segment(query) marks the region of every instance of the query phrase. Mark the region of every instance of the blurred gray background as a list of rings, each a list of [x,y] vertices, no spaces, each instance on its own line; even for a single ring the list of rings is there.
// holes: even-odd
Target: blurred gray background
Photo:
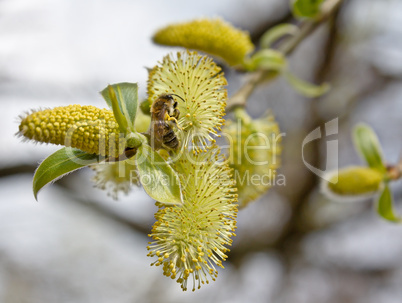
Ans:
[[[18,116],[31,109],[77,104],[91,104],[102,108],[106,106],[98,93],[106,84],[126,81],[139,83],[141,99],[146,95],[146,70],[173,49],[153,45],[150,39],[155,30],[171,22],[184,21],[203,16],[221,16],[236,26],[249,31],[255,41],[271,26],[291,20],[287,0],[153,1],[125,0],[0,0],[0,126],[2,130],[0,148],[0,302],[11,303],[62,302],[206,302],[265,302],[296,303],[331,302],[402,303],[402,227],[383,221],[373,212],[373,201],[345,204],[328,201],[318,192],[319,179],[304,166],[301,156],[301,142],[309,132],[335,118],[339,118],[340,166],[362,163],[353,148],[349,132],[357,122],[367,122],[378,132],[387,162],[398,162],[402,147],[402,0],[347,0],[334,18],[302,43],[291,57],[291,70],[299,76],[317,83],[330,81],[333,91],[318,100],[308,100],[298,95],[281,78],[255,92],[246,108],[254,118],[270,107],[284,132],[282,167],[279,172],[286,176],[286,186],[273,188],[264,196],[239,213],[237,235],[227,261],[217,280],[195,292],[182,292],[177,283],[163,276],[161,268],[151,267],[146,248],[156,206],[139,188],[115,201],[93,187],[89,168],[79,171],[44,189],[39,195],[39,202],[35,202],[31,189],[33,173],[38,162],[60,147],[25,143],[14,136],[18,128]],[[318,168],[325,169],[326,140],[306,146],[307,160]],[[243,76],[226,69],[230,95],[244,82]],[[396,210],[402,213],[402,183],[398,182],[393,185]]]

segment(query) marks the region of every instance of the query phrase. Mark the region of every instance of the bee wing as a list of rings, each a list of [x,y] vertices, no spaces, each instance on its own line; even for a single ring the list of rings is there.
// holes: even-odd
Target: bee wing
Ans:
[[[163,136],[165,132],[165,122],[163,121],[158,120],[154,121],[151,121],[150,132],[149,132],[151,139],[151,144],[155,149],[159,149],[162,145],[163,141]]]

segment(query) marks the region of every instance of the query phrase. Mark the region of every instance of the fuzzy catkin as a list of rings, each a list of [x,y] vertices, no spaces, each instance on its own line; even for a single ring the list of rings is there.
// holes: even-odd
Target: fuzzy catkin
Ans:
[[[242,31],[234,27],[230,24],[219,18],[211,19],[203,18],[183,23],[173,24],[159,30],[153,37],[154,42],[162,45],[177,46],[181,46],[190,49],[199,50],[214,55],[218,56],[225,60],[228,64],[233,66],[242,64],[246,56],[255,49],[248,32]]]
[[[165,56],[160,64],[154,67],[150,72],[148,82],[148,94],[150,102],[154,102],[163,93],[179,95],[184,100],[178,99],[178,107],[180,111],[179,125],[183,130],[182,144],[185,148],[192,147],[194,152],[198,152],[205,151],[212,146],[210,143],[214,143],[218,133],[224,123],[224,119],[227,97],[227,91],[225,87],[228,83],[220,67],[216,65],[210,57],[200,55],[196,52],[185,51],[172,55]]]
[[[113,115],[112,111],[104,109],[100,109],[93,106],[69,105],[70,106],[59,107],[39,111],[35,111],[22,118],[19,128],[19,135],[32,140],[43,143],[49,143],[67,146],[77,148],[88,153],[106,156],[118,157],[124,150],[125,139],[121,133],[120,135],[119,127]]]

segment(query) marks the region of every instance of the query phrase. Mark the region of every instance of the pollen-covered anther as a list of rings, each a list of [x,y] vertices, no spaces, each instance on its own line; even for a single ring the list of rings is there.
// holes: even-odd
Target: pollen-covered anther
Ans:
[[[238,199],[239,206],[243,207],[263,194],[272,186],[275,181],[276,175],[276,169],[280,166],[281,140],[280,131],[278,125],[272,116],[269,114],[259,119],[252,120],[244,110],[237,110],[236,115],[237,121],[229,121],[228,125],[222,130],[226,138],[230,138],[232,147],[230,160],[232,159],[230,165],[234,170],[234,176],[236,180],[237,189],[232,190],[231,194],[234,199]],[[247,144],[247,151],[245,147]]]
[[[164,256],[164,275],[169,275],[173,272],[171,268],[175,268],[174,276],[177,282],[181,284],[183,290],[187,290],[187,282],[192,280],[193,285],[192,290],[200,288],[201,284],[208,283],[209,279],[215,280],[217,275],[216,266],[222,266],[222,262],[226,257],[225,253],[228,249],[224,247],[231,244],[231,237],[236,227],[236,223],[233,219],[236,215],[237,209],[234,201],[230,196],[231,191],[234,187],[234,182],[230,177],[227,161],[222,161],[224,156],[216,155],[216,149],[214,148],[207,152],[192,156],[188,153],[172,165],[186,185],[184,193],[184,204],[180,206],[170,206],[166,205],[160,208],[155,216],[157,219],[152,230],[152,238],[157,239],[148,247],[148,251],[159,252]],[[226,187],[218,186],[221,181],[225,181]],[[188,180],[186,176],[192,176]]]
[[[213,142],[217,132],[223,124],[222,118],[225,114],[225,110],[227,95],[225,87],[227,83],[220,68],[209,57],[200,55],[195,52],[179,52],[176,56],[170,55],[164,57],[161,63],[150,71],[148,83],[148,93],[150,102],[154,102],[159,96],[161,92],[173,94],[180,96],[180,98],[176,98],[180,115],[178,122],[178,126],[183,130],[182,146],[188,148],[193,146],[196,153],[204,151]],[[170,80],[168,86],[165,81],[160,81],[160,79]]]
[[[90,167],[95,171],[95,176],[91,179],[95,182],[95,187],[102,189],[107,190],[108,195],[110,195],[113,199],[117,200],[119,193],[127,194],[130,192],[132,185],[139,185],[139,175],[134,160],[130,159],[124,161],[112,162],[102,162],[98,164],[91,165]]]

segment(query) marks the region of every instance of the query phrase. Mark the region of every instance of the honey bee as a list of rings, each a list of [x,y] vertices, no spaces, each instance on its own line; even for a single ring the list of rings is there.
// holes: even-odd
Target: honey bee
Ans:
[[[178,97],[184,101],[180,96],[173,94],[161,94],[154,102],[151,107],[151,124],[148,133],[150,137],[151,144],[154,149],[157,150],[161,148],[169,149],[173,150],[179,148],[179,142],[173,129],[174,125],[180,129],[177,119],[179,118],[180,113],[177,107],[178,103],[174,100],[173,95]]]

